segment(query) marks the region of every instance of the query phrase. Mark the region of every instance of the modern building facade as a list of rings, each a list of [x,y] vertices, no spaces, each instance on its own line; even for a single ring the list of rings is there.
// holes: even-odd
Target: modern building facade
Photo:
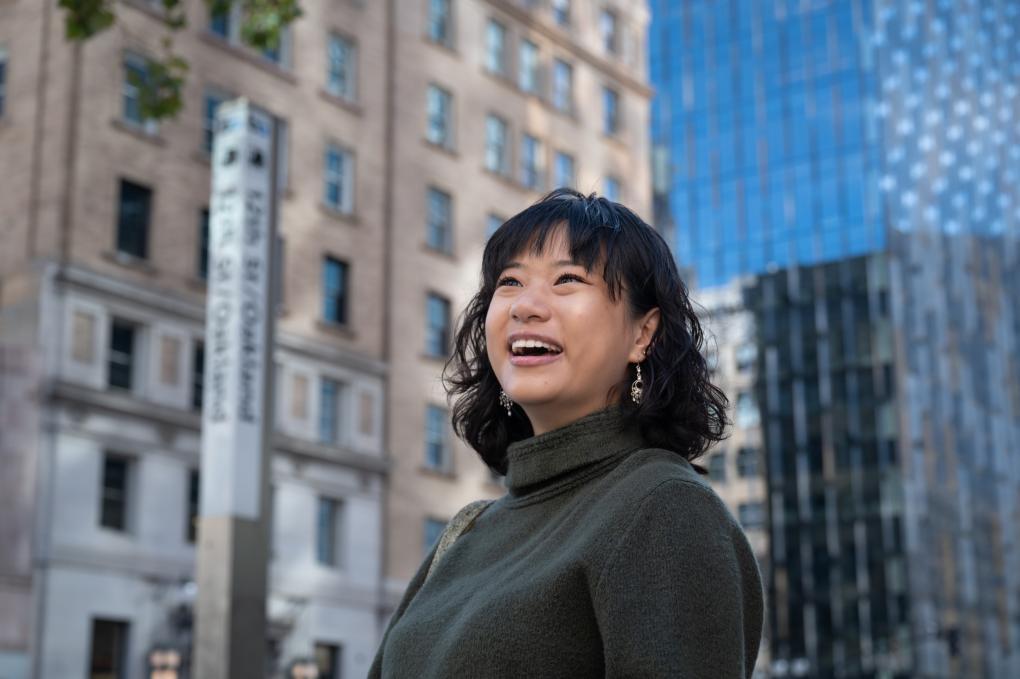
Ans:
[[[894,2],[690,2],[651,2],[651,78],[659,94],[653,107],[653,146],[670,151],[658,220],[675,225],[677,256],[706,290],[749,275],[745,304],[759,338],[755,393],[761,412],[768,500],[771,673],[780,676],[1016,676],[1018,659],[1015,568],[1017,480],[1016,351],[1020,330],[1016,323],[1020,153],[1020,64],[1015,37],[1020,27],[1020,3]]]
[[[146,56],[161,54],[160,2],[116,2],[117,24],[79,47],[67,44],[57,4],[17,0],[0,7],[0,221],[0,455],[5,471],[0,480],[0,676],[62,677],[88,672],[140,678],[152,649],[187,649],[191,626],[199,457],[212,120],[218,102],[241,95],[276,118],[280,136],[280,270],[275,383],[269,674],[311,658],[324,678],[365,674],[389,613],[448,517],[467,501],[502,493],[499,481],[453,436],[439,379],[458,312],[474,291],[484,239],[501,221],[559,184],[615,195],[645,214],[651,208],[647,131],[649,97],[643,54],[647,14],[643,3],[482,0],[307,1],[278,49],[259,53],[242,43],[237,10],[210,18],[204,2],[187,2],[188,28],[175,36],[175,49],[191,63],[180,116],[157,123],[143,118],[131,74],[145,75]]]

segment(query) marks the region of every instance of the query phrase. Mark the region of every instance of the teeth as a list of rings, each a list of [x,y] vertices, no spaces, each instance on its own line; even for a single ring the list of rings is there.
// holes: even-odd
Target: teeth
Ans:
[[[513,340],[511,347],[512,351],[516,353],[526,348],[545,348],[551,352],[558,353],[562,350],[558,347],[538,340],[530,339]]]

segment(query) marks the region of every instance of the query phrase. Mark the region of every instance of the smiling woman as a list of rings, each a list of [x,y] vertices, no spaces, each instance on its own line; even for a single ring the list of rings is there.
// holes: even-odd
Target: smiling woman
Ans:
[[[628,208],[600,197],[560,188],[504,223],[489,240],[483,257],[482,285],[465,312],[445,377],[454,404],[453,427],[491,469],[506,476],[507,494],[490,505],[472,503],[457,517],[415,575],[389,624],[369,677],[704,677],[737,679],[751,676],[761,637],[763,607],[760,572],[742,530],[692,462],[725,433],[727,398],[709,381],[700,326],[664,240]]]

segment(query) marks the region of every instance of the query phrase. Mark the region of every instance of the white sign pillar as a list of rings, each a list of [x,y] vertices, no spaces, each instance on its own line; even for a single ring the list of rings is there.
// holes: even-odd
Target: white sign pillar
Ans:
[[[217,111],[212,159],[212,194],[210,203],[209,266],[206,327],[197,577],[198,591],[193,639],[193,676],[203,679],[249,679],[265,675],[268,531],[268,489],[272,427],[272,385],[275,306],[273,298],[272,264],[275,235],[274,120],[242,99],[222,104]]]

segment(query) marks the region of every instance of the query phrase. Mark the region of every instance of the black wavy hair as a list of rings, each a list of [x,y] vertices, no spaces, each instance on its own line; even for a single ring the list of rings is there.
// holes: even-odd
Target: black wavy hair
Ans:
[[[521,407],[515,404],[509,417],[498,402],[500,387],[486,352],[485,321],[500,273],[510,261],[529,248],[534,254],[541,254],[549,237],[565,225],[572,259],[590,271],[599,264],[613,302],[623,293],[635,319],[658,306],[661,317],[642,366],[644,389],[640,405],[627,398],[619,399],[626,419],[638,427],[645,440],[653,446],[675,451],[691,463],[725,435],[728,401],[724,393],[710,382],[709,368],[701,352],[704,339],[701,326],[667,244],[661,236],[630,209],[593,193],[587,196],[571,189],[559,188],[503,223],[488,240],[483,256],[480,288],[458,320],[454,350],[443,370],[443,381],[452,405],[452,424],[457,435],[475,449],[488,467],[501,474],[506,474],[508,444],[533,436],[532,425]],[[607,395],[610,401],[629,390],[630,375]]]

